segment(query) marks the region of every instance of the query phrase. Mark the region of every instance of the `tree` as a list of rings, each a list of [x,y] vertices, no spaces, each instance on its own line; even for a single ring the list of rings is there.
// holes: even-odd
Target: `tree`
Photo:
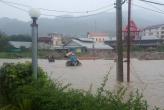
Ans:
[[[8,50],[11,46],[8,42],[8,38],[7,37],[4,33],[0,32],[0,51],[4,51]]]
[[[31,36],[27,35],[20,34],[16,35],[13,35],[9,36],[9,40],[12,41],[22,41],[31,42],[32,41]]]

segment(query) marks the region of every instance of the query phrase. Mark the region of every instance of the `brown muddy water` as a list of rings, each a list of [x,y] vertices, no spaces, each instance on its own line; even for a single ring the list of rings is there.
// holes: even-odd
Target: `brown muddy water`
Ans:
[[[95,91],[101,84],[105,75],[109,72],[110,73],[108,82],[107,83],[106,88],[109,89],[116,87],[117,83],[115,79],[116,79],[116,63],[112,60],[81,60],[82,66],[76,67],[66,67],[65,64],[66,60],[56,60],[55,63],[50,63],[46,60],[39,59],[39,66],[40,66],[46,71],[47,71],[50,78],[56,80],[56,79],[66,84],[71,82],[71,87],[79,89],[88,90],[89,90],[91,84],[92,86],[92,90]],[[134,90],[138,89],[143,92],[144,96],[148,101],[149,104],[153,106],[156,105],[162,108],[164,108],[164,60],[142,60],[132,59],[131,62],[131,81],[129,84],[125,83],[123,84],[125,85],[130,89]],[[19,62],[32,61],[29,59],[0,59],[0,66],[5,62],[15,62],[13,63]],[[124,63],[124,79],[126,83],[126,63]]]

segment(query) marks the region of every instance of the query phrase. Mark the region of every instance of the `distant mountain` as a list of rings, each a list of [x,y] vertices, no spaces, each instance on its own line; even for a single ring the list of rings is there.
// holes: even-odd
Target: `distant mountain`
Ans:
[[[75,35],[80,36],[85,36],[87,32],[92,31],[98,31],[109,32],[111,36],[115,36],[115,13],[113,12],[111,13],[102,13],[97,15],[79,18],[63,18],[67,16],[65,16],[62,18],[60,17],[52,19],[44,18],[40,18],[38,22],[39,26],[39,36],[43,36],[47,35],[47,33],[55,32],[62,33],[66,35],[75,36]],[[30,34],[30,22],[26,22],[20,21],[16,19],[4,18],[0,18],[0,30],[5,33],[10,35],[13,34]],[[152,12],[142,11],[142,14],[139,10],[137,11],[133,11],[132,16],[139,28],[143,28],[143,27],[151,25],[164,23],[164,16],[159,16],[155,14],[153,16]],[[127,12],[123,12],[123,23],[124,27],[127,22]]]
[[[5,33],[10,35],[13,34],[28,34],[30,32],[30,28],[28,23],[26,22],[20,21],[16,19],[4,18],[0,18],[0,31],[5,32]]]

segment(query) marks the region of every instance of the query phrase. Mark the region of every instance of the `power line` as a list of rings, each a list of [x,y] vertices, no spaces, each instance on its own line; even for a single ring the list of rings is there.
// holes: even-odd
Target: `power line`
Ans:
[[[22,8],[12,5],[6,3],[1,0],[0,1],[0,2],[10,7],[12,7],[24,12],[28,12],[29,11]]]
[[[83,18],[97,15],[101,14],[110,10],[110,12],[113,8],[114,10],[114,7],[110,7],[112,8],[105,10],[98,13],[87,15],[76,16],[70,17],[65,17],[54,15],[52,15],[41,13],[41,15],[46,16],[56,17],[61,18]],[[17,9],[24,12],[28,13],[28,11],[22,8],[12,5],[2,1],[2,0],[0,2],[5,4],[6,5]]]
[[[163,10],[162,10],[156,6],[152,4],[150,4],[148,5],[154,7],[154,8],[159,10],[159,11],[163,12]]]
[[[110,4],[96,9],[85,11],[60,11],[49,9],[42,8],[38,8],[38,9],[46,11],[53,11],[57,12],[70,13],[86,13],[95,12],[109,7],[110,6],[112,5]]]
[[[164,11],[159,8],[155,5],[154,4],[150,4],[148,3],[147,5],[151,6],[156,9],[162,12],[164,12]],[[147,3],[145,2],[144,2],[145,4]]]
[[[38,8],[38,9],[46,11],[51,11],[65,13],[87,13],[94,12],[104,9],[109,8],[107,7],[112,6],[115,4],[113,3],[111,4],[109,4],[96,9],[83,11],[72,11],[58,10],[50,9],[42,8]],[[13,4],[19,6],[26,7],[27,8],[31,8],[32,6],[18,3],[15,2],[11,2],[2,0],[0,0],[9,4]]]
[[[40,14],[46,16],[50,16],[62,18],[84,18],[97,15],[102,14],[105,12],[110,11],[108,10],[113,11],[111,10],[115,8],[113,7],[104,11],[102,11],[98,13],[88,15],[74,16],[70,17],[72,16],[68,17],[70,16],[66,17],[65,17],[54,15],[44,14]]]
[[[3,2],[16,5],[28,8],[32,7],[29,5],[21,4],[19,3],[11,2],[3,0],[0,0],[2,2]]]
[[[62,18],[81,18],[88,17],[100,14],[108,11],[109,10],[115,9],[113,7],[104,11],[101,11],[101,12],[89,15],[85,15],[70,17],[65,17],[54,15],[46,14],[42,13],[41,15],[46,16],[50,16]],[[26,10],[22,8],[18,7],[14,5],[11,5],[11,3],[7,3],[6,1],[2,0],[0,0],[1,3],[3,3],[8,6],[15,8],[24,12],[27,12],[28,14],[28,10]],[[164,13],[161,9],[160,11],[154,10],[150,8],[145,7],[132,3],[133,5],[144,9],[150,11],[162,14],[164,14]],[[20,4],[24,7],[27,6],[25,7],[30,7],[30,6],[22,4]],[[142,1],[144,0],[139,0]],[[89,10],[88,12],[90,12]]]
[[[162,10],[154,4],[149,3],[145,2],[144,1],[145,4],[151,6],[156,9],[162,12],[164,12],[163,10]],[[142,2],[141,0],[140,2]]]
[[[164,7],[164,4],[163,3],[155,2],[147,0],[138,0],[140,1],[150,3],[158,5],[163,5]]]
[[[136,4],[132,3],[134,6],[145,9],[146,10],[158,13],[163,14],[164,14],[164,12],[159,11],[151,9],[151,8],[144,7]]]

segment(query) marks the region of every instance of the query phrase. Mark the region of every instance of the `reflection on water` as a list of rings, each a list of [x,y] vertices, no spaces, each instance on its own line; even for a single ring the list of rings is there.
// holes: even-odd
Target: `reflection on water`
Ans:
[[[46,60],[39,60],[39,65],[46,71],[47,71],[51,79],[57,79],[63,82],[64,83],[71,83],[73,88],[83,89],[88,90],[91,84],[92,84],[93,90],[94,92],[97,87],[100,87],[100,85],[102,81],[104,76],[109,72],[110,72],[109,80],[107,84],[106,88],[109,89],[113,88],[116,84],[116,63],[111,60],[82,60],[82,66],[76,67],[66,67],[65,64],[66,60],[56,60],[55,63],[50,63]],[[138,61],[140,60],[133,59],[131,63],[131,83],[128,85],[129,89],[134,89],[132,90],[139,88],[143,93],[146,99],[148,99],[149,104],[154,105],[160,106],[160,107],[164,108],[164,92],[163,94],[164,88],[164,60]],[[19,62],[30,61],[29,59],[11,60],[4,59],[0,59],[0,64],[1,66],[3,62]],[[124,78],[126,81],[126,62],[124,65]]]

